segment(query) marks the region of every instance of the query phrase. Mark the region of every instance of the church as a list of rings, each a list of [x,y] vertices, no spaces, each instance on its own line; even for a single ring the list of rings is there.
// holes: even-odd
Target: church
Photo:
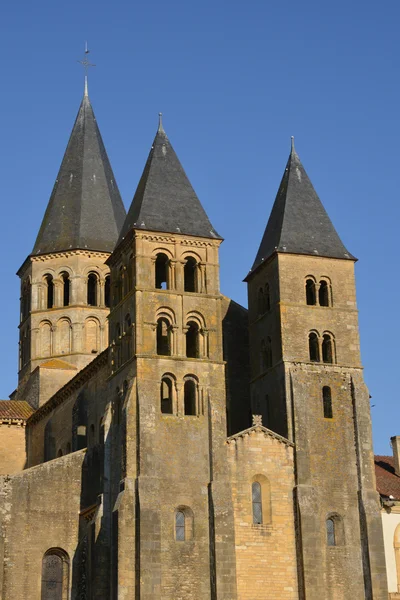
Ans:
[[[219,292],[219,251],[223,232],[214,229],[160,122],[130,208],[126,214],[88,94],[87,85],[43,220],[32,250],[17,272],[21,282],[18,386],[8,400],[0,401],[0,549],[3,567],[0,573],[0,600],[388,600],[388,594],[380,506],[375,479],[369,397],[361,366],[354,269],[356,259],[344,246],[309,179],[293,144],[259,249],[245,278],[248,289],[248,311]]]

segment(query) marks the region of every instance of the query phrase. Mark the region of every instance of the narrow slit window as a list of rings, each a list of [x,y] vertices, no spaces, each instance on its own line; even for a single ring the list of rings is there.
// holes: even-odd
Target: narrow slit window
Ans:
[[[330,546],[336,546],[336,545],[335,524],[334,519],[330,518],[326,520],[326,525],[327,545]]]
[[[262,501],[261,484],[258,482],[252,482],[252,500],[253,520],[253,524],[259,525],[263,523],[262,514]]]
[[[330,305],[329,298],[329,287],[327,281],[322,280],[321,282],[320,280],[319,293],[319,305],[324,307],[328,307]]]
[[[310,279],[306,279],[306,301],[307,305],[316,305],[316,293],[315,284],[314,280]]]
[[[324,418],[328,419],[332,419],[333,417],[332,403],[331,388],[328,386],[324,386],[322,391],[323,393],[323,404]]]
[[[176,541],[185,541],[185,514],[181,511],[177,511],[175,515],[175,535]]]

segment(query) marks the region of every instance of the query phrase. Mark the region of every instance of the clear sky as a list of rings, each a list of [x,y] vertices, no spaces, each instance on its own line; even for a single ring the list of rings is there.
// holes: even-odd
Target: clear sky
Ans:
[[[206,0],[199,2],[176,0],[145,2],[92,0],[63,2],[22,0],[3,2],[0,9],[0,44],[2,91],[0,97],[1,253],[0,270],[1,278],[0,311],[2,326],[0,397],[7,398],[16,385],[19,300],[19,283],[15,273],[31,251],[83,93],[83,74],[77,60],[81,58],[86,38],[92,51],[89,93],[124,202],[129,206],[156,130],[158,111],[163,111],[165,128],[216,230],[226,238],[221,251],[221,291],[242,304],[246,304],[246,286],[241,282],[252,264],[288,157],[291,135],[295,136],[298,153],[346,247],[359,258],[356,268],[363,365],[372,398],[375,452],[390,454],[389,437],[400,433],[399,360],[397,353],[400,330],[398,315],[399,284],[399,117],[400,95],[398,25],[400,21],[399,0],[329,2]]]

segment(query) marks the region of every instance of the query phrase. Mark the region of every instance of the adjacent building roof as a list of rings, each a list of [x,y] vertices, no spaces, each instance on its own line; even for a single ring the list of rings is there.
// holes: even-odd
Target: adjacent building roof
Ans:
[[[126,214],[119,192],[86,89],[49,202],[34,246],[32,254],[42,254],[73,249],[87,249],[99,251],[111,252],[114,248]]]
[[[396,475],[394,465],[394,460],[393,456],[375,456],[375,469],[377,486],[377,490],[381,496],[388,497],[392,496],[396,500],[400,500],[400,476]]]
[[[30,405],[25,401],[0,400],[0,421],[9,420],[26,420],[32,415],[34,411]]]
[[[76,366],[63,360],[55,358],[46,361],[37,366],[39,367],[37,368],[57,369],[62,370],[77,370]]]
[[[141,229],[198,236],[210,238],[220,238],[211,224],[165,132],[160,119],[160,125],[151,148],[146,164],[120,235],[119,242],[124,238],[131,229]]]
[[[284,252],[298,254],[304,254],[336,258],[355,260],[342,243],[305,170],[296,151],[292,139],[292,148],[278,192],[254,263],[250,274],[275,252]]]

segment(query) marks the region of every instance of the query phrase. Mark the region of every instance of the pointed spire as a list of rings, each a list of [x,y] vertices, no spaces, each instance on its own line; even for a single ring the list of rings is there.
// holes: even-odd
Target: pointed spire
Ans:
[[[294,145],[294,137],[291,137],[291,151],[279,189],[252,269],[247,277],[275,252],[281,252],[355,260],[342,243],[301,162]]]
[[[126,215],[125,211],[93,111],[85,85],[85,92],[42,223],[33,250],[33,254],[42,254],[73,249],[86,249],[109,252],[113,250]]]
[[[220,238],[213,228],[195,192],[192,187],[180,162],[164,130],[160,112],[158,129],[143,172],[126,219],[122,229],[118,243],[134,228],[190,235],[211,238]]]

